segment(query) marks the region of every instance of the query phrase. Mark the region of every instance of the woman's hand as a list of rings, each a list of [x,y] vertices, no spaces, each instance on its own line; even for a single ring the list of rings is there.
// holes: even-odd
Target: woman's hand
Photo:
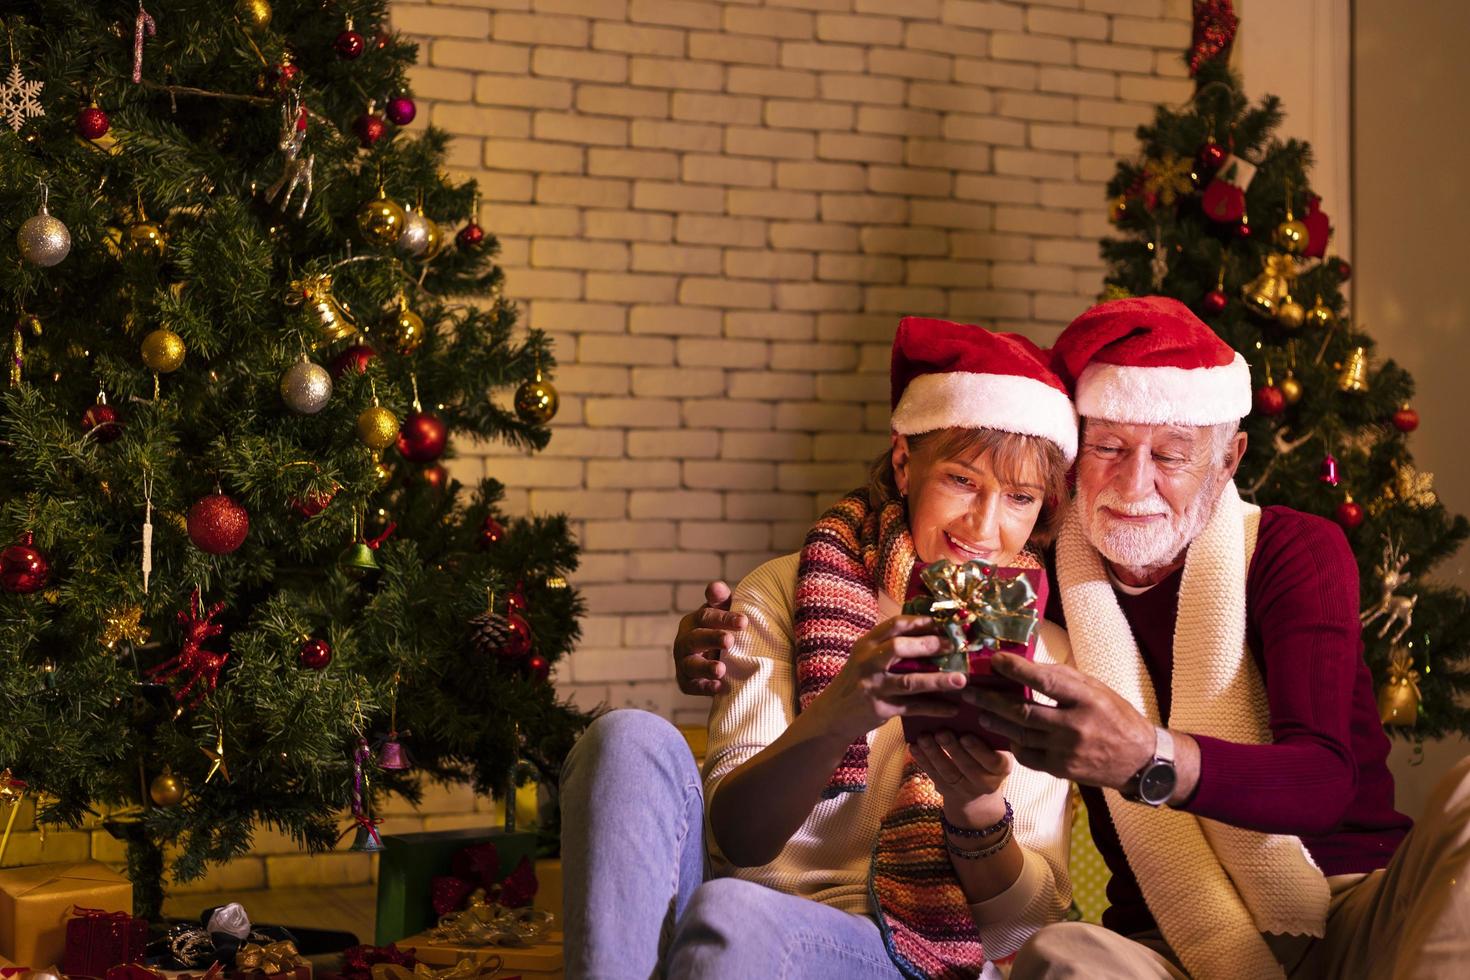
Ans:
[[[994,750],[975,735],[941,731],[935,734],[922,734],[910,747],[917,764],[928,774],[943,797],[945,817],[958,828],[979,829],[993,825],[1003,818],[1006,808],[1002,790],[1014,762],[1010,753]]]
[[[807,709],[821,716],[824,730],[846,742],[861,736],[895,716],[953,717],[957,710],[956,702],[939,697],[941,692],[959,692],[967,681],[966,675],[955,672],[889,673],[888,668],[898,659],[931,656],[941,651],[946,639],[932,633],[934,620],[926,616],[901,615],[887,620],[856,641],[842,670]]]

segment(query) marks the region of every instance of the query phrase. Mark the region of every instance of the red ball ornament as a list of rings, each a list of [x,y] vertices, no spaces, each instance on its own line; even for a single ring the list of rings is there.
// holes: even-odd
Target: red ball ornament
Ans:
[[[1352,275],[1352,267],[1348,261],[1339,259],[1337,265],[1337,270],[1340,282],[1346,282],[1350,280]]]
[[[1204,311],[1209,314],[1217,314],[1223,311],[1228,303],[1228,296],[1220,289],[1213,289],[1204,296],[1201,305]]]
[[[549,679],[550,665],[546,658],[539,654],[533,654],[526,662],[527,672],[538,681],[544,682]]]
[[[478,247],[484,239],[484,229],[472,220],[456,234],[456,243],[460,249],[469,250]]]
[[[402,424],[397,442],[398,451],[408,460],[422,463],[435,461],[443,454],[447,443],[447,427],[442,419],[429,413],[415,411],[410,413]]]
[[[1285,396],[1279,388],[1273,385],[1266,385],[1256,390],[1254,394],[1254,409],[1257,414],[1269,416],[1277,415],[1283,412],[1286,406]]]
[[[301,645],[298,655],[298,662],[301,667],[319,671],[325,669],[332,661],[332,649],[327,642],[319,638],[311,638]]]
[[[506,596],[506,601],[507,609],[512,612],[523,613],[526,611],[528,603],[522,585],[519,585]]]
[[[89,407],[84,413],[81,422],[82,429],[100,443],[110,443],[122,435],[122,423],[118,412],[114,407],[103,402],[99,402]]]
[[[381,117],[373,113],[369,112],[358,117],[353,124],[353,129],[359,140],[360,146],[364,148],[372,148],[387,132],[387,125]]]
[[[1335,516],[1338,523],[1348,530],[1354,529],[1361,525],[1365,516],[1363,507],[1349,498],[1337,507]]]
[[[107,133],[110,127],[110,121],[106,112],[94,105],[83,109],[79,112],[76,121],[76,131],[83,138],[89,140],[97,140]]]
[[[386,49],[391,42],[392,38],[391,34],[385,31],[380,31],[374,36],[373,43],[374,47],[379,50]]]
[[[530,653],[533,643],[533,637],[529,623],[518,613],[512,611],[507,613],[506,619],[510,629],[510,635],[499,652],[502,657],[509,659],[520,659]]]
[[[500,542],[505,537],[505,530],[502,524],[492,516],[487,516],[484,520],[479,536],[478,544],[481,550],[487,550]]]
[[[403,126],[412,122],[416,115],[416,106],[412,99],[406,96],[397,96],[389,101],[385,110],[388,119],[396,125]]]
[[[1392,416],[1392,423],[1400,432],[1409,433],[1415,431],[1420,424],[1419,413],[1409,405],[1404,403]]]
[[[339,57],[344,60],[354,60],[361,56],[366,49],[366,41],[362,34],[350,29],[339,33],[333,43],[333,47]]]
[[[1226,149],[1212,138],[1201,148],[1197,156],[1199,167],[1204,170],[1213,171],[1218,169],[1225,161],[1228,156]]]
[[[1319,481],[1335,488],[1340,482],[1339,465],[1335,457],[1328,453],[1322,461],[1319,473]]]
[[[192,542],[200,549],[210,554],[221,555],[232,553],[244,543],[249,529],[249,518],[247,510],[226,495],[217,493],[202,498],[191,507],[187,516],[187,531]]]
[[[0,551],[0,589],[10,594],[32,594],[44,588],[50,579],[51,569],[49,559],[33,545],[34,538],[32,532],[24,532],[15,543]]]
[[[342,374],[349,370],[354,370],[358,373],[365,373],[369,364],[377,357],[376,352],[370,346],[358,344],[350,347],[342,351],[330,362],[329,369],[334,380],[339,379]]]
[[[433,463],[419,470],[418,478],[431,490],[436,492],[442,490],[448,479],[447,471],[441,464]]]
[[[293,511],[304,518],[309,519],[319,515],[328,507],[335,495],[335,490],[329,490],[312,493],[308,493],[302,497],[293,498],[290,505]]]
[[[1235,229],[1236,237],[1243,239],[1248,239],[1252,237],[1252,229],[1247,220],[1242,219]]]

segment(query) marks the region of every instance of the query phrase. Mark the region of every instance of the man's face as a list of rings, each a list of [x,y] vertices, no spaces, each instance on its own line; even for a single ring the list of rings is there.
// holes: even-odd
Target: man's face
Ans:
[[[1246,438],[1237,432],[1222,455],[1216,445],[1216,432],[1210,427],[1122,424],[1086,418],[1077,466],[1077,505],[1082,508],[1082,526],[1089,541],[1114,565],[1141,572],[1171,564],[1208,523],[1223,484],[1233,476]]]

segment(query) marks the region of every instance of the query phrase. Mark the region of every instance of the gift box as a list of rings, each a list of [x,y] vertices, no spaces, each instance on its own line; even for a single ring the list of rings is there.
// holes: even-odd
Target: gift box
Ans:
[[[494,843],[497,852],[500,876],[505,877],[524,859],[534,861],[536,837],[532,832],[509,833],[486,829],[436,832],[383,836],[383,849],[379,855],[375,944],[381,946],[400,941],[406,936],[420,933],[435,925],[438,919],[432,904],[432,879],[449,874],[452,857],[465,847],[486,842]]]
[[[109,912],[132,912],[132,885],[127,879],[99,862],[85,861],[26,866],[0,870],[0,954],[19,964],[50,965],[62,962],[66,946],[66,924],[74,908],[78,906]]]
[[[399,943],[400,948],[411,949],[419,962],[436,968],[451,967],[466,960],[479,963],[498,956],[502,973],[520,974],[527,980],[563,980],[565,967],[563,944],[563,934],[558,930],[552,930],[543,941],[529,946],[470,946],[443,942],[426,934],[411,936]],[[496,980],[506,980],[498,975]]]
[[[113,966],[144,961],[148,939],[148,925],[145,919],[135,917],[126,912],[107,912],[99,909],[76,907],[72,918],[67,921],[62,969],[64,974],[101,977]]]
[[[560,858],[537,860],[534,865],[537,882],[537,891],[533,904],[534,908],[549,912],[560,919],[563,911],[563,882],[562,863]]]

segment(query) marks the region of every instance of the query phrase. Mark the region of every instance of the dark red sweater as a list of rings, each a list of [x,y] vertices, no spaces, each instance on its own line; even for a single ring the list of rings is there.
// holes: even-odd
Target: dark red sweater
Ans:
[[[1196,815],[1255,830],[1300,836],[1325,875],[1366,872],[1385,866],[1413,822],[1394,809],[1394,782],[1386,765],[1389,743],[1380,723],[1370,673],[1362,657],[1357,564],[1339,527],[1327,520],[1280,506],[1262,510],[1257,547],[1247,575],[1247,642],[1267,687],[1273,744],[1246,745],[1200,736],[1201,773],[1194,795],[1182,808]],[[1182,570],[1137,597],[1115,592],[1149,670],[1163,720],[1169,718],[1173,661],[1172,647]],[[1112,873],[1103,925],[1126,935],[1156,928],[1125,857],[1100,789],[1082,786],[1094,841]],[[1048,612],[1060,617],[1060,601]]]

